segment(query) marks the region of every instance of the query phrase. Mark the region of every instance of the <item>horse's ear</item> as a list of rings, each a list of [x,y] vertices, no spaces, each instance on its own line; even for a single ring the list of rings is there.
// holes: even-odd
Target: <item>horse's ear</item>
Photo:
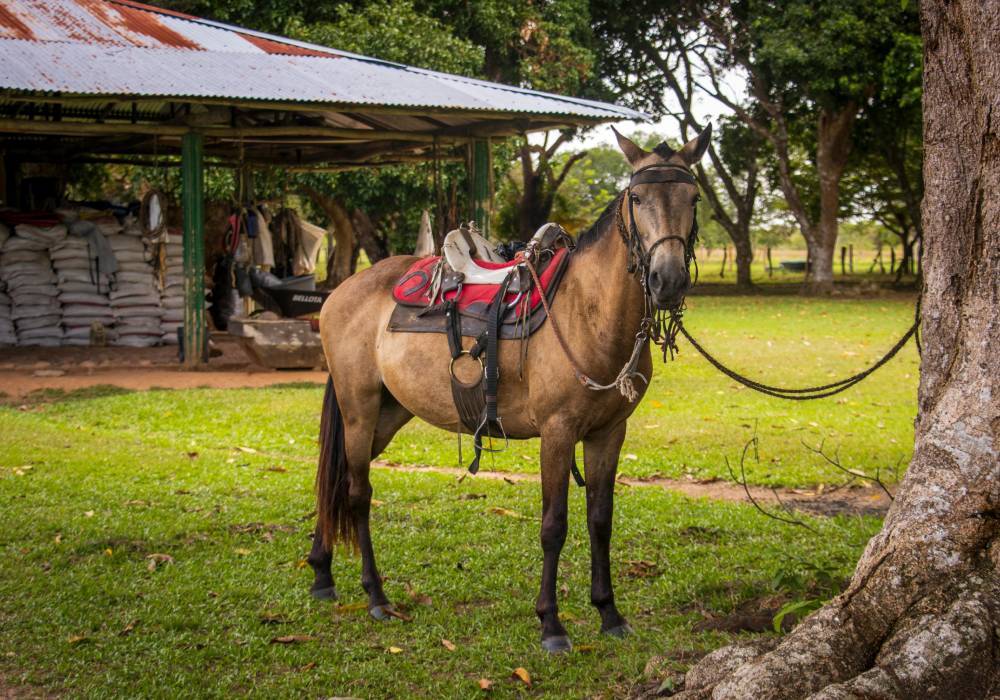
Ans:
[[[645,157],[650,154],[632,141],[620,133],[612,126],[611,126],[621,150],[630,164],[634,166]]]
[[[708,147],[711,139],[712,126],[710,122],[699,135],[684,145],[680,151],[680,154],[685,163],[690,166],[700,161]]]

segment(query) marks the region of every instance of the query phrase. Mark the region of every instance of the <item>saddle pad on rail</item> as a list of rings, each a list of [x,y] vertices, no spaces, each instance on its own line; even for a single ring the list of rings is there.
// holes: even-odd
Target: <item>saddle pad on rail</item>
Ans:
[[[416,261],[393,288],[393,296],[397,304],[389,321],[389,330],[404,332],[446,332],[446,319],[444,313],[424,313],[430,303],[431,279],[438,256],[431,256]],[[445,300],[455,300],[462,318],[462,336],[477,337],[485,330],[488,307],[498,291],[498,285],[482,284],[465,284],[459,289],[444,293]],[[541,300],[541,292],[532,284],[525,320],[519,315],[524,307],[519,303],[505,313],[500,338],[514,338],[533,333],[544,321],[546,316]],[[561,248],[545,256],[537,271],[545,294],[551,304],[569,258],[569,249]],[[521,261],[518,257],[513,262],[498,263],[476,260],[476,264],[488,269],[510,268]],[[517,293],[511,293],[505,298],[509,304],[517,300]]]

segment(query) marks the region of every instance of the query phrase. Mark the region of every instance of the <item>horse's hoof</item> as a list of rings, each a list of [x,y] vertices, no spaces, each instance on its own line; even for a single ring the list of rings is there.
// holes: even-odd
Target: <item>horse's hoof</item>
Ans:
[[[369,615],[375,620],[381,622],[391,619],[394,616],[388,611],[392,610],[390,605],[378,605],[369,609]]]
[[[319,600],[335,600],[338,598],[335,586],[325,587],[326,588],[311,589],[310,593],[313,598]]]
[[[605,630],[602,630],[603,634],[620,639],[623,639],[634,634],[634,631],[628,623],[624,623]]]
[[[543,638],[541,643],[544,650],[552,654],[557,654],[566,653],[572,650],[572,644],[568,636],[564,635]]]

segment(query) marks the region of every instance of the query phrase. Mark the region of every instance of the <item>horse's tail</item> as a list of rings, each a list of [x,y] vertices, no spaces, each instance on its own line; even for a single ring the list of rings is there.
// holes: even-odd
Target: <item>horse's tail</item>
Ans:
[[[349,476],[342,417],[332,379],[328,377],[323,403],[320,432],[319,460],[316,481],[318,523],[325,547],[330,550],[337,543],[351,549],[357,550],[357,533],[349,506]]]

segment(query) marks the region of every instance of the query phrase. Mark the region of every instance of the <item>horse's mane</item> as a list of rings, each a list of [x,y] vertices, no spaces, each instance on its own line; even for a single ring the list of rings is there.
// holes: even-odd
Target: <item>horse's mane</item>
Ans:
[[[601,238],[610,221],[617,213],[618,209],[617,205],[624,195],[624,192],[617,195],[614,199],[610,201],[594,223],[578,237],[576,244],[577,249],[584,249]]]

